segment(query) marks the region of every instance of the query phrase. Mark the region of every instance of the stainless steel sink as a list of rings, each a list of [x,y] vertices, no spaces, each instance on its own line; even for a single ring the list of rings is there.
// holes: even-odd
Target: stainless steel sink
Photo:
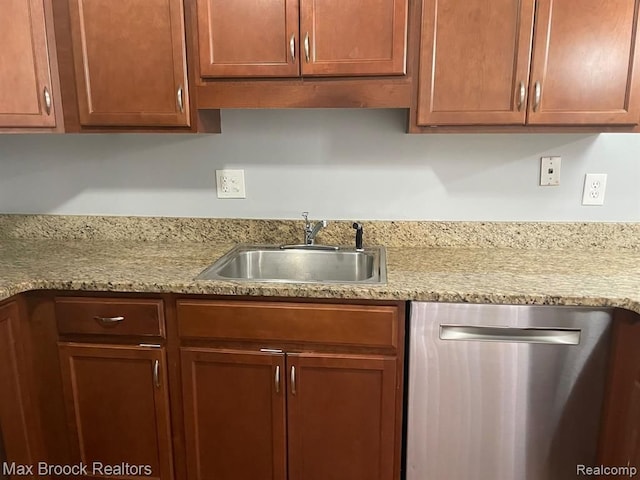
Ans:
[[[384,247],[367,248],[363,251],[357,251],[353,248],[345,247],[335,247],[331,249],[321,246],[280,247],[276,246],[253,246],[241,245],[234,248],[205,270],[195,279],[200,280],[242,280],[260,282],[333,283],[364,283],[369,284],[386,283],[386,259]]]

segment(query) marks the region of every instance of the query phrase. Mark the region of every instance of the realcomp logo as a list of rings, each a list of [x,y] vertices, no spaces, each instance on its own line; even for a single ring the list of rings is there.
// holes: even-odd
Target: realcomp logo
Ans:
[[[577,465],[577,470],[576,472],[577,476],[601,476],[616,477],[614,476],[634,478],[638,472],[637,466],[607,466],[603,465],[595,466]]]

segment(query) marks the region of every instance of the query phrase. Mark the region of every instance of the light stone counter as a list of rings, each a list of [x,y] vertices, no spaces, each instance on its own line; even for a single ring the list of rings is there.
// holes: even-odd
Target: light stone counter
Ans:
[[[243,282],[194,281],[198,273],[232,247],[233,243],[214,243],[199,241],[150,241],[115,239],[87,239],[83,240],[42,238],[38,239],[0,234],[0,301],[18,293],[39,289],[129,292],[275,296],[297,297],[379,299],[522,304],[550,304],[621,307],[640,313],[640,251],[634,248],[538,248],[532,249],[493,247],[387,247],[388,281],[386,285],[374,286],[251,283]]]

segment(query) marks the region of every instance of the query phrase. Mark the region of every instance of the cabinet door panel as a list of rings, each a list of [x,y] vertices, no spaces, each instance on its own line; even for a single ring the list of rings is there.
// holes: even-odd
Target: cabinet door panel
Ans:
[[[636,43],[638,0],[582,0],[577,8],[575,3],[568,0],[539,0],[536,23],[530,93],[528,122],[534,124],[637,124],[640,116],[640,100],[638,96],[640,56],[636,54]],[[536,102],[536,82],[540,85],[540,101]]]
[[[638,346],[640,339],[640,315],[626,310],[618,309],[614,314],[612,353],[610,361],[609,381],[608,390],[606,394],[600,442],[598,464],[611,465],[630,465],[640,469],[640,350]]]
[[[524,124],[526,112],[526,92],[528,85],[531,44],[535,2],[531,0],[496,0],[489,2],[481,0],[425,0],[423,6],[418,116],[418,125],[437,125]]]
[[[202,77],[211,77],[276,76],[287,77],[299,75],[298,0],[197,0],[200,61],[200,72]]]
[[[71,27],[80,119],[81,125],[94,126],[180,126],[189,124],[183,9],[181,0],[147,0],[143,2],[135,0],[70,0]]]
[[[181,354],[188,474],[189,480],[236,480],[241,479],[286,480],[285,405],[284,356],[280,354],[238,352],[238,351],[183,348]],[[276,384],[276,374],[280,375],[280,382]]]
[[[49,55],[46,37],[44,4],[43,0],[3,0],[0,4],[0,74],[0,127],[55,127],[56,122],[52,97],[53,93],[50,74]],[[49,94],[50,104],[48,109],[45,100],[45,88]]]
[[[309,36],[309,61],[302,59],[302,75],[384,75],[405,74],[405,68],[408,0],[376,0],[362,1],[326,0],[301,0],[301,16],[300,31],[301,43],[304,57],[305,35]]]
[[[61,343],[59,347],[65,398],[72,442],[76,449],[76,460],[92,466],[94,461],[107,465],[120,465],[125,462],[131,465],[149,465],[152,472],[124,473],[115,474],[128,478],[147,476],[153,479],[168,480],[172,478],[172,469],[166,372],[163,349],[152,349],[133,346],[107,346]],[[90,469],[86,478],[101,478],[110,474]]]
[[[31,436],[36,432],[30,409],[21,384],[25,379],[20,369],[24,361],[23,356],[20,351],[18,329],[18,312],[14,303],[0,307],[0,451],[0,461],[14,462],[20,465],[33,465],[36,460],[32,451]],[[4,478],[1,470],[0,478]]]
[[[356,479],[379,480],[393,480],[395,443],[401,440],[395,437],[396,359],[391,357],[318,354],[287,354],[287,366],[290,385],[288,391],[289,425],[289,456],[290,480],[351,480]]]

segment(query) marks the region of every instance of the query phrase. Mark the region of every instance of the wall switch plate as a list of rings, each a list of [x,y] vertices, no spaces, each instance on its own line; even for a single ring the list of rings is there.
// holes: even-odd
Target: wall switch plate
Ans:
[[[585,177],[582,205],[603,205],[604,203],[607,179],[607,174],[586,174]]]
[[[560,185],[561,157],[557,156],[541,158],[540,181],[540,186],[556,186]]]
[[[217,198],[246,198],[245,184],[244,179],[244,170],[216,170],[216,182]]]

